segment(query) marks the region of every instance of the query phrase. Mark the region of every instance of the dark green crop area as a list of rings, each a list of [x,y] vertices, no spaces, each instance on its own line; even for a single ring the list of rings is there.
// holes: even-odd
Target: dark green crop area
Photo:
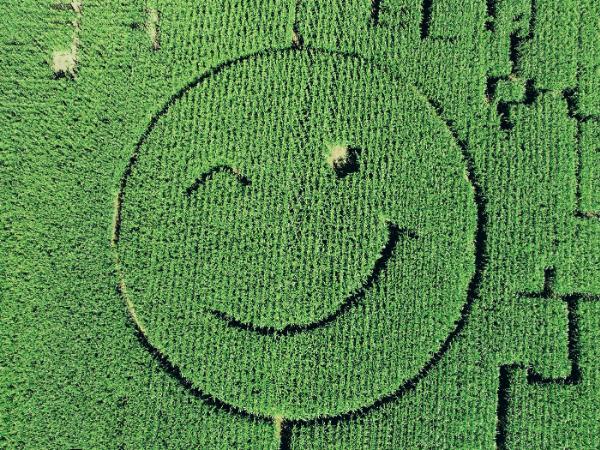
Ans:
[[[600,52],[600,4],[595,0],[179,0],[33,1],[0,3],[0,312],[0,449],[76,448],[329,449],[600,449]]]

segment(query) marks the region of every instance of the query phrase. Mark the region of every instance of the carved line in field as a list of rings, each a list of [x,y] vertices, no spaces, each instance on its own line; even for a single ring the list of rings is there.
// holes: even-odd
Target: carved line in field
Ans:
[[[382,4],[382,0],[372,0],[371,3],[371,21],[374,26],[378,26],[380,22],[380,16]]]
[[[279,450],[291,450],[291,424],[287,421],[281,416],[276,416],[274,419],[274,424],[276,437],[279,441]]]
[[[527,26],[528,31],[526,35],[521,38],[515,30],[509,36],[510,41],[509,50],[511,63],[513,61],[513,73],[515,72],[514,68],[516,67],[518,49],[524,42],[533,40],[537,17],[537,0],[529,0],[529,7],[530,11],[528,27]],[[487,19],[485,25],[485,27],[488,31],[495,32],[495,22],[498,16],[498,4],[499,0],[486,0]],[[512,18],[515,23],[523,19],[522,14],[519,14]]]
[[[185,193],[188,197],[199,189],[199,187],[203,185],[208,181],[212,179],[216,173],[225,173],[230,174],[243,186],[251,186],[251,180],[247,177],[241,174],[239,170],[227,165],[219,165],[210,169],[202,174],[186,189]]]
[[[161,14],[159,9],[149,7],[145,9],[146,18],[145,22],[133,22],[129,24],[129,29],[137,31],[144,31],[147,35],[150,41],[150,48],[155,51],[160,50],[161,44],[161,35],[160,24]]]
[[[487,223],[486,202],[482,187],[477,176],[475,161],[469,150],[467,143],[459,138],[452,122],[444,117],[444,112],[439,104],[421,94],[422,98],[428,102],[434,112],[444,123],[461,151],[466,168],[466,177],[473,188],[477,214],[477,226],[474,237],[475,247],[475,270],[466,290],[466,299],[454,328],[442,343],[439,349],[414,377],[406,381],[393,392],[377,400],[370,404],[342,414],[311,419],[285,420],[282,430],[282,437],[291,432],[291,427],[316,424],[333,424],[362,417],[371,411],[396,400],[413,389],[438,363],[467,324],[467,319],[474,303],[479,296],[480,286],[487,263],[486,248],[486,229]],[[168,113],[171,107],[191,89],[227,68],[244,61],[284,52],[298,52],[298,47],[276,50],[268,49],[245,55],[223,63],[204,73],[172,96],[160,110],[152,117],[148,126],[140,138],[120,180],[114,217],[114,226],[112,241],[119,280],[118,292],[126,303],[130,321],[141,344],[157,361],[162,368],[193,395],[221,410],[257,421],[274,422],[274,418],[247,411],[233,406],[196,388],[165,355],[148,340],[143,326],[130,306],[133,306],[127,296],[119,261],[118,253],[122,216],[122,211],[128,179],[139,157],[140,150],[161,117]],[[398,77],[395,73],[379,63],[365,58],[355,53],[341,52],[308,47],[304,47],[303,51],[347,58],[358,58],[378,68],[392,77]],[[289,441],[289,437],[281,441]]]
[[[420,27],[421,35],[421,39],[424,40],[429,37],[429,32],[431,23],[433,4],[433,0],[423,0],[421,9],[422,13],[422,17]]]
[[[495,22],[497,15],[497,0],[486,0],[486,4],[487,18],[485,24],[485,28],[489,31],[495,31]]]
[[[505,100],[499,99],[495,101],[496,105],[496,112],[500,122],[500,128],[502,131],[509,132],[513,129],[515,125],[511,118],[511,107],[518,105],[522,105],[529,106],[533,105],[539,96],[550,91],[544,89],[536,88],[533,79],[527,79],[524,84],[524,91],[523,98],[519,100]],[[513,75],[498,77],[489,77],[487,80],[485,97],[490,101],[494,101],[494,97],[496,92],[499,81],[508,82],[516,82],[517,78]]]
[[[451,43],[456,43],[460,37],[456,36],[431,36],[430,30],[433,18],[433,10],[434,0],[422,0],[421,9],[421,21],[419,25],[420,33],[420,37],[422,41],[426,40],[439,41]],[[401,28],[405,28],[402,25]]]
[[[391,2],[392,3],[391,8],[389,6],[389,0],[371,0],[369,15],[369,25],[374,28],[392,28],[399,31],[409,28],[410,7],[406,6],[398,6]],[[394,10],[393,18],[387,17],[389,16],[388,7],[389,9],[393,8]]]
[[[577,128],[576,135],[577,144],[576,179],[576,194],[575,217],[583,219],[600,219],[600,211],[585,211],[582,207],[582,200],[581,181],[583,166],[583,158],[582,129],[582,124],[591,121],[600,122],[600,117],[596,115],[589,115],[581,114],[578,110],[578,103],[580,76],[582,68],[578,60],[576,77],[577,87],[564,90],[563,95],[567,105],[569,117],[575,120]],[[578,43],[579,51],[582,52],[582,27],[580,23],[578,30]],[[600,151],[600,147],[597,147],[597,151]]]
[[[502,81],[509,82],[518,82],[520,78],[519,75],[519,66],[520,50],[523,44],[533,39],[535,29],[537,10],[537,0],[530,0],[530,14],[527,34],[521,37],[516,30],[512,31],[509,36],[509,60],[511,64],[511,73],[507,75],[498,77],[488,77],[485,95],[489,102],[493,100],[498,82]],[[539,95],[549,91],[544,89],[536,88],[535,83],[533,79],[528,79],[524,81],[525,87],[525,92],[523,98],[519,100],[496,99],[496,111],[500,121],[500,129],[506,132],[510,132],[514,128],[514,124],[510,117],[510,111],[512,106],[520,104],[523,105],[532,105]],[[495,29],[495,20],[497,16],[497,0],[488,0],[486,4],[487,6],[488,20],[486,23],[486,28],[494,33]],[[512,18],[514,22],[519,22],[521,15]]]
[[[300,18],[299,16],[302,3],[302,0],[296,0],[294,5],[293,14],[292,28],[291,33],[291,44],[293,49],[300,49],[304,46],[304,41],[300,31]]]
[[[582,219],[600,219],[600,212],[596,211],[584,211],[582,207],[582,198],[581,181],[583,166],[583,158],[582,129],[582,125],[589,121],[599,121],[600,118],[593,116],[580,114],[577,110],[577,104],[578,88],[570,88],[563,91],[563,96],[567,105],[568,111],[568,116],[576,122],[576,151],[577,155],[576,160],[576,195],[575,216]],[[597,148],[600,152],[600,147]]]
[[[527,374],[527,384],[534,385],[554,384],[566,386],[580,384],[582,376],[579,361],[580,357],[579,342],[579,331],[577,311],[578,303],[585,300],[600,301],[600,296],[581,293],[574,293],[560,296],[554,292],[555,272],[554,268],[546,268],[545,273],[544,289],[538,293],[521,293],[521,297],[544,299],[549,301],[558,300],[566,303],[568,323],[568,335],[567,352],[571,367],[570,373],[566,377],[550,378],[544,377],[534,371],[532,367],[521,364],[509,364],[501,366],[499,370],[499,380],[497,410],[496,447],[502,450],[507,449],[506,445],[509,425],[510,391],[510,382],[511,374],[517,370],[525,370]]]
[[[281,329],[270,327],[257,326],[251,323],[242,322],[220,311],[214,310],[209,311],[212,315],[226,322],[228,326],[246,331],[269,336],[287,336],[310,331],[327,326],[349,311],[362,300],[371,287],[376,284],[381,274],[385,269],[389,260],[392,256],[401,234],[416,240],[417,236],[414,231],[403,228],[399,228],[397,224],[388,222],[388,239],[380,254],[379,258],[375,261],[372,271],[363,284],[355,292],[348,296],[344,302],[333,312],[327,316],[315,322],[300,325],[298,324],[290,324]]]
[[[71,10],[74,14],[74,18],[71,23],[73,27],[71,44],[69,49],[55,50],[52,55],[52,68],[55,78],[69,77],[74,78],[77,72],[78,54],[80,42],[79,37],[81,28],[82,12],[83,8],[81,0],[75,0],[68,4],[62,3],[53,4],[52,8],[59,10]]]
[[[148,8],[147,13],[146,30],[150,39],[151,43],[151,48],[156,51],[160,49],[160,13],[157,9],[153,8]]]

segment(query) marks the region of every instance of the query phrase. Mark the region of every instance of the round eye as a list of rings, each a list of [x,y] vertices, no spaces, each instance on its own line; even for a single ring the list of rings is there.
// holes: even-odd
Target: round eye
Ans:
[[[239,181],[242,186],[248,186],[251,184],[251,180],[245,176],[237,169],[230,166],[224,165],[220,165],[214,167],[207,171],[203,173],[187,188],[185,192],[188,197],[197,190],[200,186],[205,184],[208,181],[213,178],[216,173],[227,173],[232,175]]]
[[[330,151],[327,157],[327,163],[334,171],[337,178],[340,179],[359,170],[359,149],[355,147],[344,145],[335,145],[330,147]]]

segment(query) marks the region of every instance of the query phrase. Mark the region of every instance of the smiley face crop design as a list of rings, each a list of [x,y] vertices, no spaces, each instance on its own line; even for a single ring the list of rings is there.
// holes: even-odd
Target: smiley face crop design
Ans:
[[[474,194],[460,148],[426,99],[413,87],[362,58],[314,50],[273,50],[228,63],[201,77],[177,94],[154,119],[132,158],[122,182],[115,242],[122,287],[132,318],[147,340],[197,389],[233,407],[265,417],[282,416],[293,421],[335,416],[364,408],[414,382],[451,335],[461,317],[475,270],[474,238],[478,222]]]

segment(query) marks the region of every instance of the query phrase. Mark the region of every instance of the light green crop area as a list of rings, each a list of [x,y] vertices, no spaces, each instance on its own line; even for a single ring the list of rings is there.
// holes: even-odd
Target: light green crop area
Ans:
[[[183,448],[230,449],[597,448],[600,431],[600,78],[600,7],[595,0],[453,0],[83,1],[30,0],[0,5],[0,205],[0,349],[0,448]]]

